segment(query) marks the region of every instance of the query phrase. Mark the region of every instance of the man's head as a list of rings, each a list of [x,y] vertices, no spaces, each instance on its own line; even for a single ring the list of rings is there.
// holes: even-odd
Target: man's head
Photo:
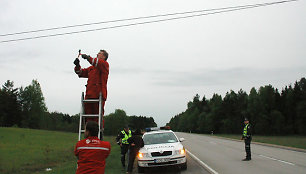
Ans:
[[[136,135],[142,135],[141,130],[140,129],[136,129],[134,133]]]
[[[97,53],[97,58],[102,59],[106,61],[108,58],[108,53],[104,50],[100,50],[98,54]]]
[[[98,136],[99,131],[99,127],[97,122],[93,121],[89,121],[86,123],[85,130],[85,138],[87,138],[91,136]]]
[[[244,124],[248,124],[249,122],[248,118],[245,118],[244,120]]]
[[[124,131],[128,132],[129,130],[129,129],[128,125],[125,125],[124,127]]]

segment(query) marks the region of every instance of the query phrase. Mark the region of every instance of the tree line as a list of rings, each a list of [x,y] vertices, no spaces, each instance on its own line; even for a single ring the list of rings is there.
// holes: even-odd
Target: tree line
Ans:
[[[292,87],[292,85],[286,86],[279,92],[279,90],[271,85],[263,86],[257,90],[253,87],[248,94],[241,89],[237,92],[231,91],[226,93],[224,97],[218,94],[214,94],[211,99],[206,99],[205,95],[201,100],[198,94],[194,95],[193,101],[189,101],[187,105],[187,109],[183,112],[171,118],[171,119],[167,125],[172,127],[170,129],[177,131],[201,133],[210,133],[212,132],[222,134],[238,134],[242,133],[243,121],[246,116],[249,119],[252,126],[252,130],[253,134],[266,135],[306,135],[306,79],[301,77],[300,81],[296,81]]]
[[[105,123],[105,128],[104,133],[107,135],[116,135],[122,130],[125,125],[128,125],[131,130],[139,129],[143,130],[147,127],[156,127],[157,125],[154,120],[153,117],[137,116],[127,116],[125,111],[120,109],[116,109],[115,112],[108,115],[104,117]]]
[[[78,132],[79,126],[79,114],[72,115],[66,114],[59,112],[49,112],[45,103],[45,99],[44,99],[40,84],[37,80],[32,80],[31,84],[25,87],[16,88],[13,81],[7,80],[4,84],[0,90],[0,126],[5,127],[16,127],[38,129],[52,130],[74,132]],[[116,109],[114,113],[104,116],[105,122],[105,135],[113,135],[117,134],[120,129],[123,129],[123,126],[127,124],[133,129],[138,128],[144,129],[146,127],[152,127],[157,126],[152,117],[138,116],[130,116],[126,115],[125,111],[120,109]]]

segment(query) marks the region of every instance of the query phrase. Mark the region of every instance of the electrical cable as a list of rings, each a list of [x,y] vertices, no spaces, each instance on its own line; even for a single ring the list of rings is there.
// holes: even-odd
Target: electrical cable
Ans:
[[[16,41],[20,41],[34,39],[50,37],[66,35],[81,33],[97,31],[109,29],[126,27],[130,26],[141,25],[145,24],[161,22],[173,20],[202,16],[215,14],[241,10],[248,9],[265,6],[278,4],[295,1],[299,1],[297,0],[287,0],[285,1],[281,1],[268,3],[256,4],[252,5],[248,5],[244,7],[240,6],[240,8],[234,8],[227,10],[223,10],[209,13],[205,13],[192,15],[183,16],[170,18],[156,20],[141,22],[126,24],[100,28],[95,29],[91,29],[78,31],[62,33],[53,34],[30,37],[15,39],[6,40],[0,41],[0,43],[12,42]]]
[[[18,32],[14,33],[0,34],[1,37],[6,36],[16,35],[32,33],[46,31],[56,30],[70,28],[86,26],[102,24],[120,22],[133,20],[146,19],[150,18],[163,17],[177,15],[181,15],[185,14],[194,13],[206,12],[210,11],[223,10],[237,8],[249,7],[250,6],[258,5],[259,4],[248,4],[250,5],[236,6],[226,7],[220,8],[208,9],[191,11],[183,12],[172,13],[157,15],[147,16],[131,18],[121,19],[116,20],[104,21],[89,23],[80,24],[72,25],[57,27],[48,28],[35,30]],[[260,5],[267,4],[271,4],[269,3],[262,3],[264,4],[260,4]]]

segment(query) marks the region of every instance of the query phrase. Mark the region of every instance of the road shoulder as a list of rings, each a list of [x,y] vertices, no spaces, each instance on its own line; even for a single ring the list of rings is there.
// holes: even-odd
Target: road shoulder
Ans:
[[[254,144],[265,146],[277,148],[289,150],[300,152],[302,152],[306,153],[306,149],[297,148],[293,147],[278,145],[265,143],[252,141],[251,143]],[[197,134],[200,135],[211,137],[222,139],[224,139],[234,141],[240,142],[243,140],[239,140],[225,137],[217,136],[213,135],[215,136],[211,136],[203,134]]]

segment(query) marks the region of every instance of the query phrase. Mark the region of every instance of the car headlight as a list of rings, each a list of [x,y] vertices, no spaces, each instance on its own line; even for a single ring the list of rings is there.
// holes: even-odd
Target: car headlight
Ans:
[[[143,153],[139,152],[137,156],[139,158],[141,158],[148,157],[148,153]]]
[[[181,155],[185,155],[186,153],[185,149],[184,148],[182,149],[176,150],[176,154]]]
[[[183,155],[186,153],[184,148],[182,149],[180,149],[180,154]]]
[[[138,153],[138,158],[143,158],[143,153]]]

